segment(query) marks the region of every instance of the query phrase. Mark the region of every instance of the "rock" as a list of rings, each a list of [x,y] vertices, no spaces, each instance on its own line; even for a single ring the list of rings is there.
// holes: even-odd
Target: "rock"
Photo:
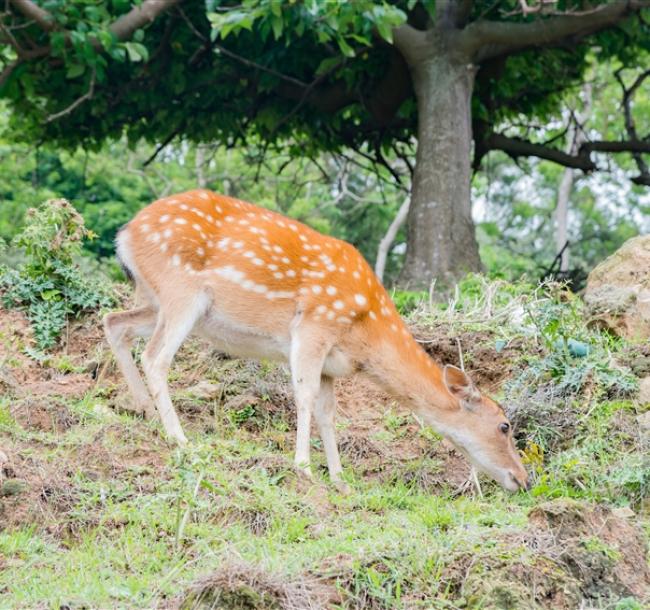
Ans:
[[[640,380],[639,384],[639,388],[638,401],[643,405],[650,404],[650,376],[647,376]]]
[[[187,394],[195,398],[202,400],[210,400],[221,397],[223,391],[223,384],[217,384],[204,380],[203,380],[186,390]]]
[[[595,317],[595,321],[617,335],[628,339],[641,340],[650,338],[650,234],[629,239],[622,247],[592,270],[588,277],[584,300]]]

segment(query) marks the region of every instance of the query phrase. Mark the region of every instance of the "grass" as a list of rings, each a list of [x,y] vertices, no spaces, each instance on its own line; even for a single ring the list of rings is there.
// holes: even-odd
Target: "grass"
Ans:
[[[466,359],[483,371],[481,342],[490,346],[497,335],[520,347],[505,349],[504,361],[529,364],[501,387],[501,400],[520,399],[531,382],[556,392],[543,418],[520,412],[519,437],[536,477],[531,493],[510,494],[483,480],[483,497],[457,487],[459,459],[441,446],[439,437],[389,401],[367,398],[378,413],[360,427],[359,420],[344,414],[338,419],[344,465],[352,493],[344,497],[328,484],[320,442],[314,437],[314,482],[299,477],[291,466],[294,428],[284,369],[268,363],[252,364],[212,357],[198,343],[186,347],[174,368],[172,384],[190,440],[188,449],[174,449],[162,439],[159,426],[114,411],[118,377],[110,372],[97,385],[71,395],[32,396],[14,387],[0,401],[0,443],[13,458],[0,493],[11,480],[25,484],[0,498],[0,556],[0,608],[120,607],[327,608],[573,608],[582,603],[601,608],[642,609],[642,594],[631,590],[630,565],[639,573],[638,548],[648,541],[650,468],[635,418],[645,408],[635,402],[624,369],[612,385],[595,373],[575,386],[562,386],[573,360],[554,358],[554,341],[540,337],[540,331],[501,324],[497,330],[484,320],[474,294],[440,308],[412,314],[419,328],[434,334],[445,319],[453,322],[444,332],[458,336],[474,333],[477,346],[464,346]],[[200,378],[222,383],[222,395],[203,400],[191,396],[191,385]],[[593,347],[586,364],[600,363],[604,353],[617,354],[609,339],[582,335]],[[81,376],[83,368],[73,350],[51,367],[60,375]],[[496,290],[492,294],[492,316],[517,307]],[[601,513],[620,530],[620,539],[612,539],[599,520]],[[611,511],[629,506],[635,515],[629,524]],[[567,370],[553,368],[559,361]]]

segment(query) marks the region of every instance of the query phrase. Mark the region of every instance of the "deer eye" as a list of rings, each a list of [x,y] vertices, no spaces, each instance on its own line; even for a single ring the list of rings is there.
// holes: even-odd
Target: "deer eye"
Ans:
[[[506,434],[509,432],[510,428],[510,424],[506,422],[504,422],[499,425],[499,427],[500,431],[504,434]]]

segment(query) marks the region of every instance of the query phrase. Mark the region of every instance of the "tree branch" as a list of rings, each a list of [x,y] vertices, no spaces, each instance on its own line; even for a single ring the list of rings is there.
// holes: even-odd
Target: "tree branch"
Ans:
[[[510,137],[497,133],[493,133],[483,140],[484,150],[501,150],[514,159],[526,156],[533,156],[554,162],[565,167],[582,170],[585,174],[599,169],[590,156],[592,152],[615,153],[650,153],[650,140],[606,141],[598,141],[586,142],[581,145],[576,154],[571,154],[564,151],[518,138]]]
[[[57,28],[56,22],[51,14],[30,0],[9,0],[27,19],[34,21],[43,31],[50,32]]]
[[[590,158],[588,152],[582,153],[582,149],[575,155],[566,153],[561,150],[549,147],[518,138],[509,137],[502,134],[492,133],[484,140],[485,150],[500,150],[504,152],[514,159],[526,156],[533,156],[555,162],[563,166],[581,170],[587,173],[596,170],[596,166]]]
[[[109,28],[119,41],[123,41],[129,39],[136,30],[154,21],[159,15],[178,3],[181,0],[145,0],[142,4],[136,6],[129,12],[119,17]]]
[[[162,13],[180,2],[180,0],[146,0],[127,13],[120,16],[109,27],[109,31],[120,41],[127,40],[138,29],[153,21]],[[26,18],[35,22],[43,31],[48,32],[58,29],[58,24],[51,14],[30,0],[9,0]],[[101,47],[98,41],[97,46]]]
[[[408,63],[413,64],[425,57],[431,52],[427,43],[427,35],[426,31],[419,30],[408,24],[403,24],[393,29],[393,43]]]
[[[575,14],[569,12],[548,18],[540,18],[533,21],[516,23],[481,20],[471,24],[461,32],[461,44],[473,57],[475,62],[481,62],[500,55],[510,54],[526,49],[537,47],[548,47],[557,45],[568,40],[578,40],[615,24],[646,7],[650,7],[650,0],[623,0],[614,2],[608,2],[591,11]]]
[[[79,106],[86,101],[92,99],[94,93],[96,77],[96,71],[93,69],[88,91],[77,99],[74,102],[64,109],[54,114],[48,116],[45,120],[46,124],[58,119],[74,111]]]
[[[636,128],[631,106],[632,99],[636,91],[650,75],[650,69],[643,72],[637,77],[631,86],[627,88],[621,75],[623,68],[615,71],[614,75],[622,89],[623,93],[623,98],[622,103],[624,111],[626,130],[630,139],[634,140],[638,139]],[[641,153],[633,151],[632,156],[639,170],[639,176],[633,179],[634,183],[641,184],[650,185],[650,170]]]

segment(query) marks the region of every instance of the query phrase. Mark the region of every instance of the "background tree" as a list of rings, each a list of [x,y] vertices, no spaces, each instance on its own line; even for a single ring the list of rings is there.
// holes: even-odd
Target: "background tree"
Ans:
[[[649,182],[641,154],[650,152],[650,143],[640,130],[626,129],[625,139],[585,141],[575,155],[562,151],[562,125],[547,131],[547,141],[526,140],[516,125],[546,120],[558,112],[562,92],[581,82],[591,56],[598,63],[615,57],[622,67],[635,64],[639,52],[650,45],[650,28],[644,17],[645,0],[591,3],[574,0],[544,2],[461,0],[329,3],[312,1],[281,3],[272,0],[157,2],[147,0],[134,8],[123,0],[100,4],[51,0],[42,6],[30,0],[10,0],[2,21],[3,53],[2,94],[13,102],[14,127],[33,140],[46,139],[64,144],[93,143],[126,132],[132,142],[144,137],[165,144],[178,137],[242,146],[258,141],[262,154],[271,147],[283,147],[295,156],[315,157],[318,151],[352,147],[375,163],[386,165],[389,150],[413,168],[413,186],[408,227],[408,249],[401,282],[414,286],[425,285],[434,277],[451,278],[480,265],[470,206],[470,177],[488,151],[501,149],[514,157],[533,155],[588,172],[600,168],[592,153],[633,151],[639,167],[638,182]],[[412,164],[413,135],[417,135],[417,155]]]

